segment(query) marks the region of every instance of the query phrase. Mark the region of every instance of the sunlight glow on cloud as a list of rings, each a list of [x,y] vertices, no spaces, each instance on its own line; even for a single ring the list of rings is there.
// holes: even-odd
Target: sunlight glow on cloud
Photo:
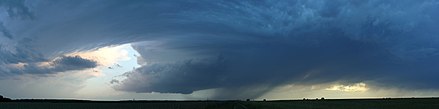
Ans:
[[[12,64],[8,64],[8,67],[20,69],[22,69],[27,65],[29,64],[25,63],[19,62],[20,63]]]
[[[3,73],[3,77],[15,76],[21,74],[29,74],[27,73],[34,74],[53,74],[57,73],[62,72],[77,70],[84,70],[92,68],[95,68],[97,65],[95,61],[91,60],[85,59],[79,56],[60,56],[53,59],[37,62],[22,62],[5,64],[5,66],[3,67],[9,68],[4,72],[0,72],[1,73]]]
[[[104,66],[111,66],[114,64],[118,61],[123,60],[130,60],[130,58],[126,49],[127,49],[132,45],[128,44],[124,44],[124,45],[104,47],[92,50],[87,51],[83,51],[71,53],[67,54],[67,56],[79,56],[83,58],[96,61],[99,65]]]
[[[90,51],[73,53],[70,55],[78,55],[90,58],[89,59],[97,61],[100,65],[93,70],[91,74],[98,74],[93,78],[91,78],[84,81],[85,86],[79,90],[74,93],[80,98],[95,99],[102,99],[111,96],[124,96],[126,93],[114,90],[110,81],[118,79],[124,79],[120,77],[121,73],[129,71],[138,66],[135,58],[139,55],[131,46],[129,43],[124,45],[120,45],[105,47]]]
[[[113,89],[109,82],[110,81],[122,73],[132,70],[132,68],[137,66],[135,57],[140,55],[132,49],[130,44],[121,45],[109,46],[91,50],[78,52],[67,54],[63,57],[81,57],[80,59],[95,61],[98,65],[96,67],[77,70],[64,71],[60,73],[54,73],[49,76],[42,76],[30,74],[24,74],[4,79],[0,79],[0,87],[4,87],[4,89],[0,89],[0,93],[12,96],[16,98],[56,98],[65,99],[69,98],[96,99],[108,99],[115,96],[119,98],[124,98],[127,96],[131,96],[127,98],[134,98],[138,99],[145,96],[142,94],[133,94],[126,92],[117,91]],[[35,67],[42,69],[54,68],[59,62],[65,58],[61,57],[57,57],[48,61],[35,63]],[[7,67],[13,67],[19,69],[26,69],[29,64],[27,63],[19,63],[15,64],[11,64]],[[120,64],[120,67],[117,67],[116,64]],[[108,69],[109,66],[115,69]],[[10,83],[14,83],[14,85],[10,85]],[[50,89],[52,90],[45,90]]]
[[[320,98],[322,97],[332,99],[359,98],[380,98],[393,97],[391,98],[398,97],[430,97],[438,95],[439,93],[437,90],[403,90],[396,88],[375,86],[378,84],[366,82],[352,83],[343,83],[333,82],[335,83],[313,84],[306,84],[308,85],[297,83],[299,84],[289,84],[281,86],[274,88],[270,91],[259,97],[256,99],[268,99],[272,100],[277,99],[295,99],[312,98],[310,99],[316,98]]]
[[[356,84],[348,85],[343,85],[339,84],[333,85],[332,86],[325,89],[325,90],[336,91],[351,92],[364,92],[368,90],[369,90],[369,89],[365,83],[354,83]]]

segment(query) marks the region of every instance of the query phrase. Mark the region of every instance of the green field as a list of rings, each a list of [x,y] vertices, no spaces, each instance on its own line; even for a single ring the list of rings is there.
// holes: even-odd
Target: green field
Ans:
[[[323,100],[303,100],[281,101],[249,101],[251,102],[243,101],[124,101],[120,102],[90,101],[31,101],[33,102],[24,101],[0,102],[0,109],[439,109],[439,99],[432,99],[434,98],[427,99],[369,99]]]

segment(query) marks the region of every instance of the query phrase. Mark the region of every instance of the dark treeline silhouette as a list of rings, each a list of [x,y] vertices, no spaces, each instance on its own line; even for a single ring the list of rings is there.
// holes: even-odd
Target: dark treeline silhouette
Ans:
[[[0,102],[41,102],[62,103],[82,103],[86,102],[91,103],[140,103],[156,102],[154,103],[163,102],[213,102],[239,102],[243,101],[250,102],[276,102],[297,101],[362,101],[391,100],[412,100],[416,99],[418,100],[439,99],[439,97],[421,97],[417,98],[413,97],[407,98],[372,98],[352,99],[326,99],[323,97],[319,99],[319,98],[312,99],[304,98],[302,100],[298,99],[294,100],[271,100],[263,99],[259,101],[257,100],[246,99],[244,100],[133,100],[129,100],[109,101],[98,101],[90,100],[70,99],[13,99],[5,97],[1,95],[0,96]]]
[[[11,101],[11,99],[9,98],[3,97],[1,94],[0,97],[0,101]]]
[[[194,102],[238,102],[241,100],[128,100],[110,101],[100,101],[88,100],[70,99],[15,99],[10,101],[15,102],[35,102],[39,103],[43,102],[58,103],[169,103]]]

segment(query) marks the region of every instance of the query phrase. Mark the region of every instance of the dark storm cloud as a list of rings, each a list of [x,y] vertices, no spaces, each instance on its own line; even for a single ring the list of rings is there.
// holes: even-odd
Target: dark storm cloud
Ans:
[[[437,68],[433,66],[439,62],[437,38],[438,32],[431,28],[437,28],[438,21],[432,18],[439,18],[432,9],[438,9],[437,1],[349,1],[341,0],[328,2],[327,1],[295,1],[235,2],[203,3],[190,5],[188,9],[173,15],[178,16],[179,23],[186,24],[182,28],[172,27],[170,31],[182,34],[165,40],[159,40],[158,44],[146,45],[142,43],[133,46],[142,54],[142,58],[150,64],[126,73],[127,79],[121,82],[117,89],[136,92],[191,93],[198,90],[218,88],[215,98],[230,98],[257,97],[274,87],[290,83],[315,84],[338,81],[351,83],[366,81],[374,81],[380,85],[404,88],[437,89],[436,85],[439,81],[435,80]],[[169,33],[163,33],[158,35],[169,35]]]
[[[58,59],[53,62],[54,65],[56,69],[74,70],[77,69],[92,68],[97,66],[97,63],[94,61],[86,59],[84,59],[78,56],[71,57],[69,56],[64,56],[66,57],[61,57],[61,59]]]
[[[49,3],[26,1],[34,6],[25,12],[33,12],[34,20],[22,23],[15,20],[8,21],[2,21],[9,32],[14,35],[14,39],[2,40],[1,62],[6,64],[22,62],[32,62],[36,59],[45,59],[71,52],[92,49],[100,47],[134,42],[133,46],[141,55],[139,63],[148,63],[139,68],[124,74],[128,78],[117,83],[116,89],[135,92],[191,93],[193,91],[216,88],[217,98],[243,97],[257,97],[274,87],[290,83],[315,84],[338,81],[349,82],[374,81],[378,85],[406,88],[436,89],[439,81],[435,80],[438,69],[434,65],[439,64],[438,37],[439,2],[434,0],[334,0],[330,1],[318,0],[295,0],[261,1],[226,0],[222,1],[199,0],[195,1],[177,0],[145,1],[79,1],[53,1]],[[15,50],[24,52],[29,51],[31,53],[20,53]],[[69,64],[75,64],[68,62],[59,62]],[[85,65],[77,68],[89,67]]]

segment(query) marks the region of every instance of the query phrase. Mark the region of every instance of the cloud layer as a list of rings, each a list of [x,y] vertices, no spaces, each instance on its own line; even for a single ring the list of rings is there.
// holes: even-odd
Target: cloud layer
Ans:
[[[97,64],[95,61],[84,59],[78,56],[71,57],[69,56],[64,56],[55,59],[51,61],[43,62],[29,63],[25,63],[9,64],[6,66],[4,66],[8,68],[1,74],[10,74],[8,75],[2,75],[7,77],[7,76],[23,74],[52,74],[60,72],[68,71],[73,70],[82,70],[88,68],[93,68],[97,66]]]
[[[268,1],[263,3],[257,2],[231,2],[209,3],[203,4],[204,8],[184,11],[176,14],[184,27],[173,31],[185,30],[178,36],[153,42],[145,42],[152,45],[141,44],[135,45],[135,49],[139,51],[149,64],[126,74],[128,78],[121,82],[119,89],[128,91],[141,92],[192,93],[192,91],[215,88],[219,88],[217,98],[243,98],[235,95],[246,95],[245,97],[257,97],[275,87],[290,83],[315,84],[338,81],[353,83],[365,81],[373,81],[378,85],[406,88],[436,89],[435,84],[439,83],[431,77],[437,76],[434,65],[438,62],[437,47],[437,31],[431,30],[438,21],[431,19],[439,17],[431,9],[438,9],[437,2],[431,1],[414,2],[406,1],[369,1],[365,2],[340,0],[335,2],[313,1]]]
[[[139,63],[143,66],[123,75],[128,77],[114,85],[117,90],[145,93],[151,92],[180,93],[188,94],[198,90],[217,89],[216,98],[255,98],[275,87],[291,83],[316,84],[338,81],[350,83],[369,81],[379,86],[388,86],[411,89],[436,89],[439,82],[433,78],[438,76],[435,65],[439,64],[438,37],[439,2],[434,0],[336,0],[332,1],[314,0],[249,1],[235,0],[220,1],[200,0],[196,1],[174,0],[150,1],[58,1],[49,3],[33,1],[17,2],[22,5],[12,5],[5,2],[1,5],[8,14],[0,16],[5,19],[1,21],[0,30],[3,34],[0,41],[0,64],[38,63],[73,52],[93,49],[106,46],[133,43],[133,48],[140,52]],[[68,70],[94,67],[93,62],[76,57],[63,57],[64,61],[54,61],[63,64],[86,63],[75,67],[59,66]],[[0,67],[0,71],[8,72],[10,68]]]

